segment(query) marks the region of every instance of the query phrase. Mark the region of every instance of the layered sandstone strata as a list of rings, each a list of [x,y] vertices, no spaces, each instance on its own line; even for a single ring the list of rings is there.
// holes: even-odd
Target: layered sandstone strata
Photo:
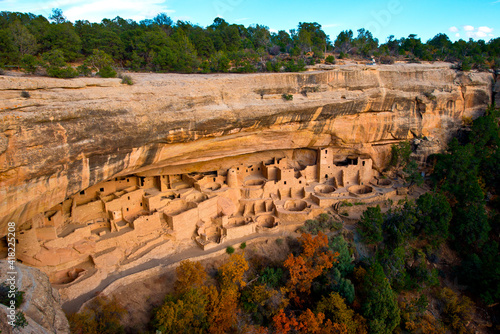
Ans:
[[[97,183],[116,177],[156,169],[177,173],[210,170],[218,163],[227,159],[239,160],[239,156],[275,150],[307,148],[334,147],[338,155],[362,155],[371,157],[375,168],[384,167],[391,144],[397,141],[425,136],[434,143],[436,150],[443,146],[457,128],[461,126],[463,117],[472,117],[482,112],[492,101],[493,75],[486,73],[463,73],[450,69],[450,63],[429,65],[337,66],[328,71],[300,73],[239,75],[233,74],[197,75],[163,74],[132,74],[135,84],[131,86],[120,84],[120,79],[101,79],[89,78],[66,80],[40,78],[0,76],[0,235],[5,235],[6,222],[14,221],[21,225],[37,214],[46,211],[70,196]],[[293,94],[293,101],[283,99],[282,94]],[[22,90],[29,92],[30,98],[21,97]]]

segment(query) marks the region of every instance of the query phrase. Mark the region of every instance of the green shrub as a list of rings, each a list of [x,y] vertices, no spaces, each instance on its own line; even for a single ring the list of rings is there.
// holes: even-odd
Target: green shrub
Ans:
[[[122,80],[121,82],[122,84],[133,85],[134,83],[131,77],[127,75],[123,75],[122,77],[121,75]]]
[[[0,285],[0,304],[7,305],[5,306],[10,306],[10,302],[11,298],[9,296],[10,290],[10,286],[2,282]],[[24,292],[22,291],[17,290],[17,286],[14,291],[15,296],[14,297],[15,303],[15,307],[18,309],[23,302],[24,297]]]
[[[240,249],[245,249],[247,245],[246,246],[246,242],[244,242],[240,244]]]
[[[276,268],[266,267],[261,272],[258,280],[262,283],[266,284],[270,287],[274,288],[279,286],[281,281],[283,277],[283,270],[280,268],[274,269]]]
[[[29,92],[28,91],[24,91],[24,89],[21,93],[21,97],[25,98],[29,98],[31,97]]]
[[[282,93],[282,98],[287,101],[289,101],[293,100],[293,96],[292,94],[288,94],[284,93],[283,95]]]
[[[51,77],[62,78],[74,78],[78,76],[78,71],[71,67],[72,66],[60,67],[55,66],[51,66],[47,68],[47,75]]]
[[[77,72],[78,70],[79,75],[86,76],[91,76],[92,74],[92,70],[85,64],[83,64],[77,67]]]
[[[28,322],[23,312],[22,311],[18,311],[17,313],[16,311],[16,319],[14,323],[14,329],[19,328],[23,328],[27,326],[28,324]]]
[[[22,57],[21,62],[21,69],[25,72],[30,74],[34,74],[38,68],[39,64],[37,58],[32,55],[28,54]]]
[[[277,245],[281,246],[283,243],[284,242],[283,239],[279,238],[277,239],[276,240]]]
[[[335,64],[335,57],[332,55],[330,55],[326,57],[325,62],[325,63],[330,64]]]
[[[105,65],[107,66],[102,67],[97,74],[98,75],[102,78],[114,78],[117,76],[117,72],[109,65]]]
[[[229,254],[233,254],[235,250],[234,247],[230,246],[229,245],[226,249],[226,252]]]

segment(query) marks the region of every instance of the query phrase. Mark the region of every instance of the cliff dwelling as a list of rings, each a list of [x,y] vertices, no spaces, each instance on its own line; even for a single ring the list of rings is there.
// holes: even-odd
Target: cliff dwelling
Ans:
[[[302,223],[319,215],[327,209],[338,209],[340,202],[355,201],[380,202],[402,192],[401,185],[395,185],[392,180],[380,178],[369,157],[357,156],[341,157],[334,155],[334,149],[326,147],[315,151],[315,162],[300,166],[286,157],[274,158],[252,164],[237,164],[215,171],[180,174],[161,174],[149,173],[116,178],[97,184],[79,192],[47,211],[38,215],[21,226],[18,236],[18,259],[24,263],[42,269],[55,284],[66,284],[85,278],[99,270],[129,263],[161,244],[177,244],[193,241],[205,251],[226,241],[245,237],[257,233],[273,232],[288,224]]]

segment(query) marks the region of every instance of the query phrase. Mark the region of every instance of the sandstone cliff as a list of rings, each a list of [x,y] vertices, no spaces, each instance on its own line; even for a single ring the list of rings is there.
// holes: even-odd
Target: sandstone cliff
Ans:
[[[61,302],[59,294],[57,290],[53,288],[47,276],[39,270],[17,263],[15,272],[17,272],[17,281],[16,285],[19,291],[24,291],[24,300],[18,310],[24,313],[28,323],[26,327],[12,331],[12,327],[6,323],[8,309],[4,306],[0,304],[0,329],[6,333],[31,333],[35,334],[46,333],[51,333],[62,334],[70,332],[68,322],[64,313],[61,307]],[[0,263],[0,281],[5,283],[10,271],[8,262],[3,260]]]
[[[463,73],[450,69],[450,64],[436,64],[429,65],[338,66],[330,71],[278,74],[229,75],[131,74],[136,84],[129,86],[120,84],[120,79],[101,79],[89,78],[66,80],[0,76],[0,235],[5,235],[6,221],[21,223],[59,203],[72,194],[109,178],[161,168],[188,171],[209,168],[205,162],[271,150],[336,146],[339,154],[368,154],[379,168],[384,165],[391,144],[400,140],[426,136],[433,142],[436,149],[442,147],[461,123],[463,117],[472,117],[482,112],[492,101],[493,75],[486,73]],[[283,100],[282,94],[293,94],[293,101]],[[21,97],[21,90],[29,92],[30,98]]]

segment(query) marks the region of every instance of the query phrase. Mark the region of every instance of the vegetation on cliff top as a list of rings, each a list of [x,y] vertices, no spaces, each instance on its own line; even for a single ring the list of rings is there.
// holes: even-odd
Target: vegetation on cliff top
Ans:
[[[358,29],[356,37],[351,29],[343,31],[332,41],[318,23],[300,22],[296,30],[272,32],[268,27],[260,25],[247,26],[227,23],[223,18],[215,18],[212,25],[203,28],[185,21],[174,22],[165,13],[159,14],[154,18],[137,22],[119,17],[112,19],[103,19],[101,23],[92,23],[80,20],[73,23],[66,20],[61,10],[55,9],[49,19],[29,13],[0,12],[0,66],[18,66],[28,73],[43,73],[56,77],[72,77],[96,72],[103,77],[116,76],[116,68],[125,68],[134,71],[175,72],[186,73],[234,72],[239,73],[259,72],[302,71],[306,64],[326,63],[335,64],[335,58],[348,58],[369,59],[374,56],[382,63],[390,64],[398,59],[413,62],[437,60],[455,62],[460,70],[500,68],[500,37],[489,41],[460,40],[452,43],[445,34],[439,34],[425,43],[414,34],[397,39],[391,34],[385,43],[380,43],[368,30]]]

